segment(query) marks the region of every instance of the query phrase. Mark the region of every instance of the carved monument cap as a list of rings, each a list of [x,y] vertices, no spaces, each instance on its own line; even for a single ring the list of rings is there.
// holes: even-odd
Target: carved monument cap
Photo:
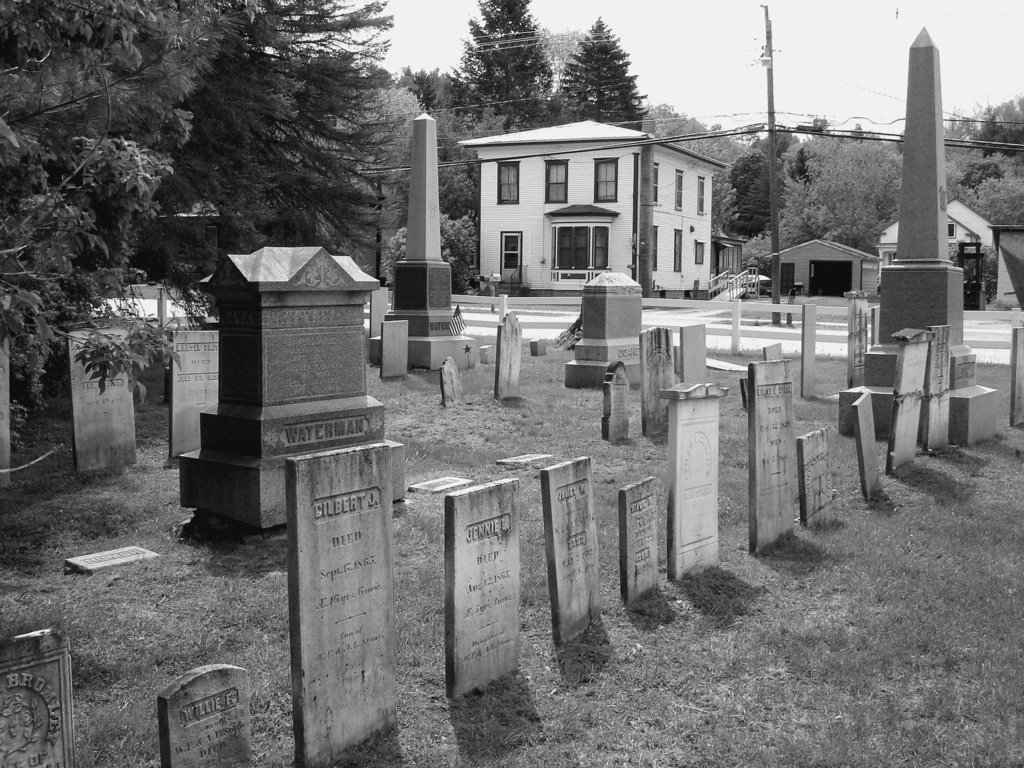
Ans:
[[[642,289],[639,283],[622,273],[614,272],[604,272],[585,284],[583,289],[584,293],[612,293],[629,295],[642,293]]]
[[[660,389],[659,398],[674,400],[699,399],[726,396],[730,389],[714,383],[688,384],[684,383],[668,389]]]
[[[215,295],[232,292],[241,289],[248,293],[312,291],[368,292],[380,288],[379,281],[366,273],[348,256],[333,256],[320,246],[303,247],[265,247],[249,254],[229,254],[207,282],[206,290]]]

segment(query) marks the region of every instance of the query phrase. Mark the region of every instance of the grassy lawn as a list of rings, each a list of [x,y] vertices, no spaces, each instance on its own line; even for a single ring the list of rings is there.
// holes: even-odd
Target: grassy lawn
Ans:
[[[493,366],[466,373],[467,404],[443,410],[435,372],[382,383],[368,370],[369,393],[385,403],[387,436],[408,445],[407,482],[454,474],[480,482],[519,476],[522,556],[521,655],[519,673],[459,701],[444,698],[443,496],[411,495],[395,510],[398,729],[353,751],[346,766],[1003,766],[1024,764],[1024,528],[1021,524],[1024,432],[1007,427],[1008,369],[979,365],[979,383],[1000,388],[1000,434],[993,442],[921,456],[885,481],[882,498],[869,505],[860,496],[853,440],[836,435],[837,404],[796,399],[796,434],[828,427],[839,525],[822,533],[804,531],[761,558],[747,554],[747,431],[735,374],[708,371],[708,378],[732,388],[721,402],[720,508],[721,569],[668,584],[633,613],[624,610],[618,594],[616,493],[622,485],[665,473],[666,442],[640,437],[639,394],[632,395],[631,442],[613,447],[600,439],[601,393],[563,388],[564,351],[550,350],[546,358],[523,358],[523,398],[498,404],[492,400]],[[0,496],[0,636],[55,625],[71,637],[79,768],[158,765],[156,693],[182,672],[203,664],[232,663],[251,670],[255,765],[273,767],[293,764],[285,538],[281,531],[242,540],[185,541],[177,533],[189,513],[178,506],[178,468],[166,460],[167,414],[157,379],[146,403],[137,407],[139,460],[127,471],[79,477],[71,469],[69,408],[57,401],[48,417],[35,419],[16,466],[60,443],[54,456],[16,475],[14,487]],[[559,650],[552,645],[538,472],[495,465],[499,458],[533,452],[554,454],[551,461],[591,456],[601,552],[602,621],[577,642]],[[131,544],[155,550],[161,558],[91,576],[62,576],[64,558]],[[837,392],[845,378],[845,360],[818,360],[820,391]]]

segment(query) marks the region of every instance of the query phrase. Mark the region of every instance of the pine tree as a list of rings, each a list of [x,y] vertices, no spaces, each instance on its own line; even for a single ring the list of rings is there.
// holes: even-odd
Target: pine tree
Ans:
[[[606,123],[621,123],[639,121],[646,114],[642,104],[644,97],[638,92],[636,84],[637,76],[629,74],[629,56],[621,47],[618,39],[599,17],[584,39],[575,55],[566,67],[561,86],[567,108],[577,119],[588,119]]]
[[[471,40],[467,41],[459,70],[456,74],[455,93],[456,103],[473,109],[478,116],[488,107],[504,118],[504,130],[520,130],[541,125],[547,113],[547,102],[551,95],[552,71],[545,54],[544,38],[529,10],[529,0],[480,0],[481,20],[471,19],[469,23]]]

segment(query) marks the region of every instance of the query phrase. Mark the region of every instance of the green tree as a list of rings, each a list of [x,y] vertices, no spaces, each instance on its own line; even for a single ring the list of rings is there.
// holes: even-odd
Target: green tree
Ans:
[[[629,73],[630,62],[628,54],[623,50],[618,39],[602,20],[598,18],[565,68],[561,83],[561,92],[565,100],[567,111],[577,119],[617,124],[640,121],[644,115],[643,98],[636,86],[637,76]]]
[[[481,20],[471,19],[469,23],[471,39],[467,40],[459,69],[455,74],[453,93],[454,103],[472,110],[479,117],[487,107],[502,117],[504,130],[520,130],[537,126],[544,121],[551,92],[552,71],[545,55],[543,35],[531,13],[529,0],[480,0]]]
[[[732,189],[731,206],[728,210],[723,212],[728,231],[743,237],[754,237],[764,233],[769,226],[769,197],[767,156],[759,150],[755,150],[738,158],[729,169],[728,178]]]

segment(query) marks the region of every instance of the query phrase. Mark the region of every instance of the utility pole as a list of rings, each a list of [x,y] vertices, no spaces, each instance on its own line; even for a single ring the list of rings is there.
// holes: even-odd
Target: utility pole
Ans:
[[[769,211],[770,215],[771,245],[771,265],[772,303],[780,305],[781,273],[781,260],[780,253],[778,183],[776,163],[777,158],[773,77],[773,56],[772,31],[768,5],[763,5],[765,21],[766,41],[764,53],[761,59],[762,64],[767,70],[768,136]],[[781,322],[781,313],[772,313],[772,323],[778,326]]]
[[[641,286],[643,298],[651,297],[653,290],[653,275],[651,255],[654,247],[653,238],[653,145],[647,144],[641,147],[640,156],[639,188],[638,192],[639,202],[638,220],[637,281]]]

